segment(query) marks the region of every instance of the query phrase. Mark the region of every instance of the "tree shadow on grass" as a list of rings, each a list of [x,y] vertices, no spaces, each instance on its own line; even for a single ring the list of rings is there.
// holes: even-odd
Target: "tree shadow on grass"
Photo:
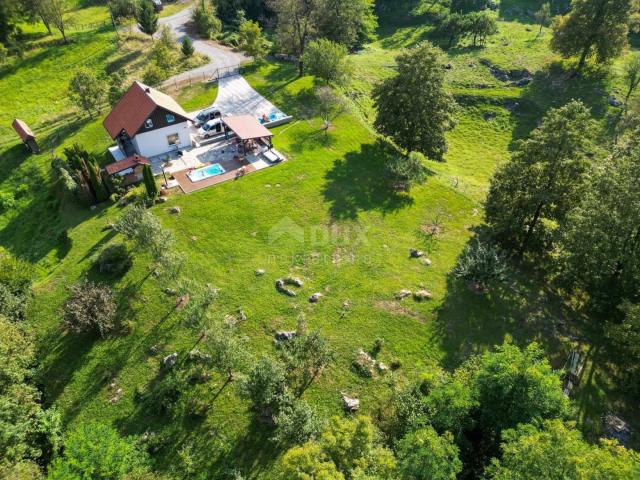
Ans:
[[[87,360],[87,356],[94,344],[99,338],[97,334],[76,334],[72,332],[63,332],[54,326],[40,343],[41,347],[40,357],[46,358],[46,363],[39,368],[36,377],[37,384],[42,385],[44,405],[48,407],[54,403],[66,388],[68,382]]]
[[[602,119],[608,112],[607,91],[607,73],[605,69],[594,68],[590,70],[585,70],[584,74],[573,78],[569,78],[570,73],[562,62],[553,62],[535,74],[533,80],[524,90],[516,106],[513,102],[508,107],[516,119],[516,125],[513,131],[513,140],[525,139],[549,109],[561,107],[572,100],[579,100],[589,108],[596,119]]]
[[[335,160],[333,166],[327,173],[325,177],[326,182],[323,189],[323,195],[330,204],[329,210],[332,218],[337,220],[356,219],[360,211],[379,211],[383,213],[390,213],[411,206],[414,202],[413,198],[407,193],[394,191],[390,187],[383,168],[389,154],[379,143],[362,145],[360,150],[347,153],[344,158]]]
[[[307,150],[312,150],[322,148],[331,149],[337,143],[335,136],[321,129],[315,129],[310,131],[300,132],[296,134],[293,142],[290,147],[291,151],[297,153],[301,153]]]
[[[221,476],[226,471],[234,468],[248,476],[247,478],[257,478],[262,474],[267,471],[282,452],[282,447],[269,439],[273,433],[272,429],[259,420],[256,416],[253,416],[245,434],[241,437],[237,439],[226,455],[221,458],[219,463],[218,472]]]
[[[506,337],[511,338],[516,344],[525,345],[535,340],[548,352],[557,352],[552,355],[552,362],[561,367],[567,353],[561,344],[558,329],[560,325],[564,325],[576,314],[565,306],[551,290],[532,275],[518,271],[514,271],[507,282],[491,284],[487,294],[481,294],[471,290],[467,284],[450,273],[447,278],[447,293],[441,306],[437,309],[434,326],[446,353],[443,363],[448,368],[454,368],[470,356],[502,343]]]

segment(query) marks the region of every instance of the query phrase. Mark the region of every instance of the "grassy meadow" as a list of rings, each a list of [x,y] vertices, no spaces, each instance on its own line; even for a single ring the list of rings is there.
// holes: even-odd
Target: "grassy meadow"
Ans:
[[[51,186],[50,155],[75,142],[101,153],[110,143],[99,119],[87,119],[65,100],[66,84],[79,64],[102,71],[126,66],[136,75],[144,58],[142,45],[116,45],[114,32],[106,28],[73,34],[69,47],[40,37],[24,58],[0,71],[0,193],[15,191],[22,184],[28,186],[13,208],[0,212],[0,247],[35,264],[38,274],[30,316],[38,336],[41,362],[37,376],[46,404],[60,408],[66,427],[94,418],[114,424],[124,434],[156,433],[165,440],[155,457],[160,472],[192,471],[188,478],[218,478],[234,466],[251,478],[268,478],[280,451],[246,405],[220,377],[189,389],[188,397],[210,399],[211,407],[205,419],[196,421],[184,415],[158,417],[147,411],[135,397],[151,390],[164,355],[192,350],[208,324],[243,310],[248,318],[239,326],[253,354],[273,353],[273,332],[294,329],[299,318],[327,337],[338,358],[303,396],[324,415],[341,414],[340,391],[359,396],[363,412],[376,415],[394,389],[437,363],[451,369],[468,357],[508,338],[521,345],[535,340],[544,346],[554,366],[561,368],[570,351],[577,348],[588,354],[587,372],[576,396],[580,424],[587,433],[597,433],[599,415],[612,409],[638,422],[615,381],[615,367],[574,301],[562,299],[535,270],[514,271],[510,282],[485,296],[476,295],[450,274],[458,255],[483,219],[482,205],[493,170],[507,159],[515,141],[525,136],[548,108],[581,97],[604,126],[611,115],[605,92],[615,91],[617,65],[609,72],[595,71],[567,86],[560,62],[548,49],[549,32],[536,39],[537,28],[528,18],[501,12],[500,31],[484,48],[459,47],[448,52],[448,85],[460,106],[457,126],[448,137],[450,148],[444,163],[429,162],[431,176],[408,194],[390,192],[383,177],[383,158],[371,126],[372,108],[369,96],[374,83],[392,72],[393,57],[400,49],[432,37],[431,27],[421,24],[404,26],[382,25],[379,38],[354,56],[354,109],[340,115],[326,135],[314,104],[312,77],[298,78],[293,65],[271,62],[247,68],[247,80],[282,110],[294,116],[294,122],[274,129],[274,145],[290,160],[281,165],[188,195],[175,194],[152,210],[177,237],[177,248],[187,255],[183,274],[201,284],[210,283],[221,290],[204,325],[190,326],[148,270],[149,259],[139,252],[130,271],[118,280],[102,278],[92,264],[104,246],[122,240],[105,226],[122,214],[122,208],[105,202],[93,211],[61,200]],[[131,326],[130,334],[104,339],[61,332],[61,310],[69,286],[84,276],[111,283],[118,295],[119,313]],[[370,350],[377,337],[385,340],[379,359],[388,364],[397,359],[403,366],[392,374],[363,380],[350,367],[358,349]],[[41,155],[27,156],[9,126],[16,115],[34,127],[46,149]],[[188,112],[212,104],[218,88],[193,84],[174,95]],[[532,84],[520,89],[495,79],[481,58],[505,69],[526,68],[535,74]],[[297,297],[289,298],[275,292],[274,281],[291,273],[306,281]],[[394,300],[395,291],[425,288],[433,293],[432,301]],[[409,258],[409,248],[424,249],[432,265]],[[325,295],[316,305],[306,301],[314,291]],[[113,382],[125,394],[115,403]],[[167,210],[174,205],[182,209],[176,216]],[[103,12],[98,6],[77,13]],[[253,272],[261,267],[267,273],[259,278]]]

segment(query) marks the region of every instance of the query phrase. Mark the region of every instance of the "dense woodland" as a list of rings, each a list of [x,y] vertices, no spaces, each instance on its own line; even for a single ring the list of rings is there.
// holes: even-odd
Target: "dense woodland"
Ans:
[[[294,126],[276,129],[276,143],[292,160],[269,172],[193,195],[169,195],[167,206],[157,202],[161,193],[148,165],[141,186],[129,190],[100,176],[107,141],[99,123],[134,77],[156,86],[171,75],[205,63],[188,39],[179,45],[147,0],[112,0],[78,5],[70,0],[4,0],[0,5],[0,87],[32,62],[46,77],[47,71],[31,53],[67,52],[104,34],[110,61],[76,62],[61,87],[67,102],[59,113],[74,119],[54,133],[42,126],[47,152],[27,157],[13,138],[1,137],[2,157],[17,171],[39,161],[29,172],[42,180],[37,187],[4,173],[0,181],[0,355],[0,477],[10,479],[141,479],[188,478],[320,480],[535,479],[640,479],[639,437],[632,430],[615,439],[600,421],[622,410],[631,430],[640,428],[640,159],[640,54],[636,49],[640,6],[636,0],[511,1],[459,0],[194,0],[193,32],[245,52],[254,59],[244,72],[251,83],[298,118]],[[369,239],[358,253],[374,261],[343,265],[354,244],[270,245],[263,237],[284,214],[306,227],[328,224],[351,232],[366,231]],[[302,290],[310,282],[320,292],[311,305],[294,292],[288,298],[262,282],[262,264],[281,254],[266,270],[287,270],[286,283]],[[212,102],[209,87],[192,86],[174,93],[193,110]],[[576,390],[565,390],[572,371],[564,359],[575,350],[589,362]],[[95,8],[105,25],[89,33],[73,33],[74,17]],[[508,50],[519,34],[529,51]],[[125,38],[127,25],[136,23],[142,33]],[[594,393],[593,375],[608,386]],[[320,267],[309,258],[329,257]]]

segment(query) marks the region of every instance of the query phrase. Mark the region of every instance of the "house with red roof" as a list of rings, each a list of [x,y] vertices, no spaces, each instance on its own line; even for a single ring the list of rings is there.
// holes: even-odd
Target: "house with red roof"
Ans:
[[[125,159],[138,155],[149,158],[191,146],[191,140],[189,124],[192,120],[180,105],[171,97],[136,80],[114,107],[104,120],[103,125],[113,140],[117,142]]]

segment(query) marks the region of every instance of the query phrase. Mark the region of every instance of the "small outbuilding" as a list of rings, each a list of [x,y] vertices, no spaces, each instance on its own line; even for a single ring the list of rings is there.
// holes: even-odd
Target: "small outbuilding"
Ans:
[[[12,126],[25,145],[31,152],[36,154],[40,153],[40,149],[37,143],[35,135],[28,125],[23,121],[17,118],[12,121]]]
[[[242,115],[223,118],[225,126],[225,133],[232,131],[237,137],[241,146],[241,152],[246,156],[249,152],[257,150],[262,150],[265,146],[268,150],[272,148],[272,141],[273,133],[261,124],[257,119],[250,115]]]
[[[107,165],[105,169],[106,174],[111,177],[118,177],[122,178],[122,185],[126,186],[137,183],[143,180],[143,169],[145,165],[150,165],[150,161],[146,158],[136,154]]]

